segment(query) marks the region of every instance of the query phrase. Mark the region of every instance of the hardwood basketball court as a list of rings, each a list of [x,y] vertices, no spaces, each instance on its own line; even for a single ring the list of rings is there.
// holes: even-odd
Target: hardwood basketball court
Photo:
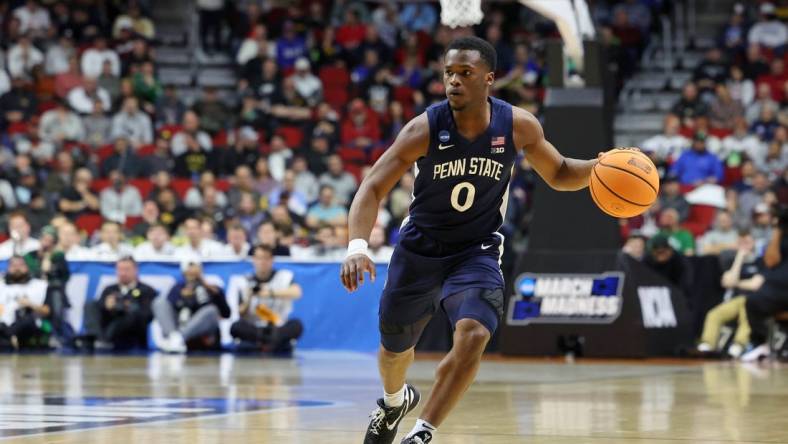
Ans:
[[[4,356],[0,364],[0,432],[3,442],[34,443],[188,444],[201,443],[360,443],[379,388],[374,356],[361,354],[301,352],[293,360],[231,356],[188,357],[157,354],[132,357],[96,356]],[[625,361],[567,363],[544,360],[507,360],[492,358],[484,362],[477,382],[445,425],[441,427],[436,442],[449,444],[538,443],[788,443],[784,412],[788,404],[788,372],[781,364],[747,367],[732,363]],[[436,360],[417,360],[410,380],[427,393]],[[412,415],[403,424],[402,433],[411,428],[416,416]]]

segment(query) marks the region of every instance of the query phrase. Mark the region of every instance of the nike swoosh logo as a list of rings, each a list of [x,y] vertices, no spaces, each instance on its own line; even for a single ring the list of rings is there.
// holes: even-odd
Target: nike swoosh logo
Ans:
[[[444,150],[450,148],[454,146],[454,144],[450,145],[447,145],[439,144],[438,148],[440,149],[438,150]]]
[[[495,244],[486,245],[482,244],[481,247],[484,250],[488,249],[494,245]]]
[[[386,422],[386,426],[389,431],[394,430],[400,420],[404,415],[407,411],[411,400],[409,399],[410,395],[409,389],[406,389],[405,397],[403,405],[400,413],[396,419],[391,423]]]

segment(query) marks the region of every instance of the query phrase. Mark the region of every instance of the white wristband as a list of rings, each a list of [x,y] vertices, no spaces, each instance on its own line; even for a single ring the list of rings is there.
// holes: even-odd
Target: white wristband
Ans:
[[[360,254],[370,257],[368,250],[368,244],[366,240],[362,239],[354,239],[349,242],[347,252],[345,258],[349,257],[353,255]]]

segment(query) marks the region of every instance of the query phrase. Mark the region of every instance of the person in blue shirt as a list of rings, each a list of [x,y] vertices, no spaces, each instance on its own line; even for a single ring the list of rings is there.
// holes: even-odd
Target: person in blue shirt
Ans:
[[[712,153],[706,149],[706,134],[702,132],[698,132],[694,136],[691,149],[684,151],[676,162],[671,166],[670,174],[676,176],[681,184],[687,186],[697,186],[708,183],[718,183],[722,181],[724,172],[722,162]]]

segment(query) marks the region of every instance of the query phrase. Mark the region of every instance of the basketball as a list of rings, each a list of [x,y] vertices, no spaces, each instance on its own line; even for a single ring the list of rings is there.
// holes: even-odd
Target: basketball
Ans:
[[[602,211],[614,217],[621,218],[627,218],[637,216],[647,210],[655,201],[658,195],[659,187],[659,176],[655,166],[649,157],[641,152],[627,149],[615,149],[604,155],[594,167],[590,179],[590,192],[593,200]]]

